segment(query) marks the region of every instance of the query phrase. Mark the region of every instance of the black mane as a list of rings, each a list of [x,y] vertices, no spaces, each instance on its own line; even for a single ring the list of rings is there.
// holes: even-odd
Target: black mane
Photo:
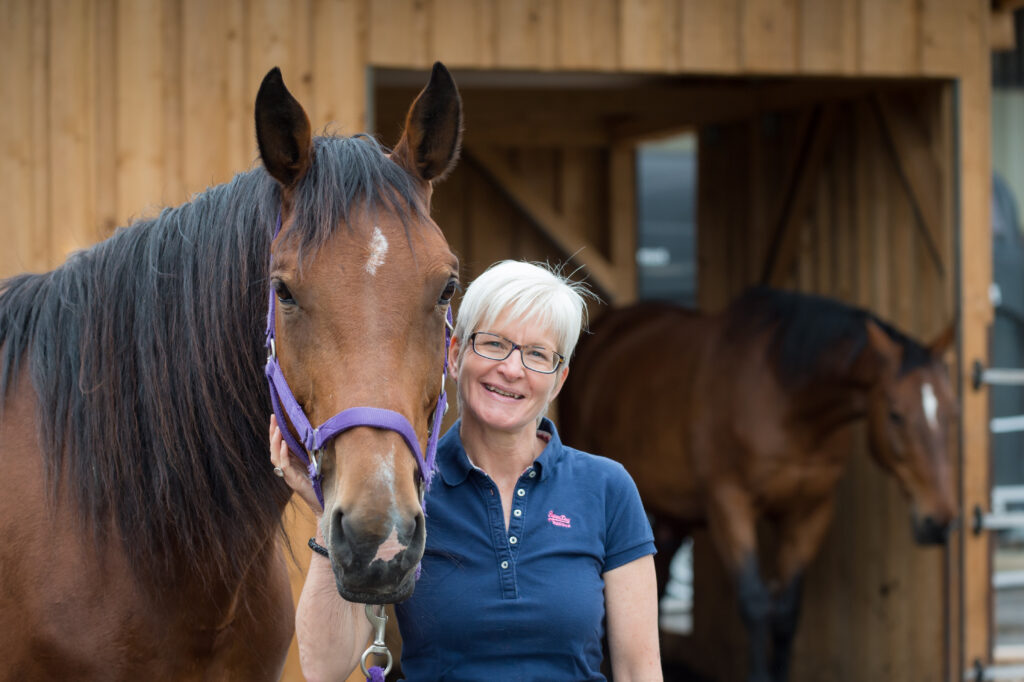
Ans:
[[[868,311],[828,298],[802,293],[776,290],[765,287],[755,287],[746,291],[730,305],[727,311],[726,338],[741,338],[770,328],[774,329],[769,354],[776,361],[780,377],[791,385],[799,385],[811,378],[833,370],[843,375],[868,343],[866,321],[871,320],[887,333],[903,350],[900,375],[931,363],[931,355],[925,347]]]
[[[0,408],[9,398],[20,371],[28,370],[38,399],[39,437],[51,496],[62,489],[77,502],[83,520],[102,544],[112,529],[120,536],[136,574],[151,584],[169,577],[182,561],[190,562],[189,574],[229,580],[237,578],[278,520],[290,490],[270,473],[266,433],[270,402],[263,374],[269,248],[280,206],[280,186],[260,167],[195,196],[192,201],[118,231],[107,240],[74,255],[50,273],[20,275],[0,282]],[[297,188],[294,234],[308,257],[360,206],[423,215],[415,181],[387,157],[371,137],[317,137],[312,166]]]

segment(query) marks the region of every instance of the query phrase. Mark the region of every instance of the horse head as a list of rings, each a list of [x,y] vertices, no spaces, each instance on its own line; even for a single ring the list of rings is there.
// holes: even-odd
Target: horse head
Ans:
[[[311,138],[309,118],[284,85],[276,69],[266,76],[256,100],[257,137],[264,167],[281,186],[280,230],[271,247],[270,279],[273,317],[267,324],[281,372],[310,424],[322,425],[349,409],[366,407],[395,416],[409,427],[403,432],[375,424],[351,426],[317,448],[310,471],[322,492],[324,511],[321,523],[340,594],[353,603],[388,603],[405,599],[412,591],[425,540],[422,500],[424,467],[416,461],[427,448],[428,435],[443,386],[443,364],[446,351],[446,316],[457,285],[458,263],[437,224],[429,217],[432,182],[447,173],[457,161],[461,139],[461,100],[448,70],[436,63],[429,82],[410,107],[401,139],[390,154],[369,138]],[[308,207],[325,201],[325,194],[339,195],[339,208],[321,224],[312,224]],[[290,444],[311,442],[289,418]],[[328,163],[339,147],[345,162]]]
[[[867,421],[871,452],[881,466],[894,475],[913,506],[913,534],[918,544],[943,544],[957,513],[948,448],[950,430],[958,415],[958,405],[942,357],[953,341],[955,328],[951,324],[930,346],[922,347],[909,340],[898,341],[870,318],[867,322],[868,345],[873,353],[876,380],[869,392]]]

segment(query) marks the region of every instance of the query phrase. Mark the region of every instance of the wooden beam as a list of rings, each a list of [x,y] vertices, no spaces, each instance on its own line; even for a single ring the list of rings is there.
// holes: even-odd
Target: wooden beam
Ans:
[[[915,224],[924,242],[933,264],[941,277],[945,277],[946,270],[938,243],[942,220],[940,203],[934,200],[941,188],[941,173],[931,152],[931,144],[924,134],[921,125],[891,103],[890,99],[881,95],[874,95],[871,100],[873,109],[878,117],[882,135],[891,157],[902,180],[916,217]]]
[[[989,43],[991,51],[1012,51],[1016,49],[1016,39],[1014,22],[1012,10],[997,10],[990,13],[989,32]]]
[[[777,217],[761,278],[762,283],[777,286],[782,285],[791,268],[798,252],[800,224],[824,158],[827,147],[833,136],[836,116],[836,105],[827,103],[817,109],[799,148],[797,165],[787,188]]]
[[[598,249],[573,231],[567,219],[553,208],[543,197],[538,196],[524,179],[494,148],[474,146],[463,148],[463,154],[478,165],[497,185],[500,189],[566,256],[587,269],[593,282],[607,298],[610,304],[620,300],[621,294],[614,267],[603,257]]]
[[[633,302],[636,297],[637,281],[636,260],[637,216],[636,191],[637,182],[636,165],[636,148],[630,144],[617,144],[611,147],[608,172],[609,184],[608,210],[611,217],[609,226],[611,247],[611,258],[617,272],[620,296],[619,304]]]

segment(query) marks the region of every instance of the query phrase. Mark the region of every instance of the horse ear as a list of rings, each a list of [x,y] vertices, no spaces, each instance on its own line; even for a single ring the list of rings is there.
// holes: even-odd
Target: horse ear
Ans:
[[[257,139],[261,157],[268,172],[286,188],[293,187],[310,167],[312,146],[311,129],[307,114],[285,86],[279,68],[274,67],[263,79],[256,98],[255,107],[255,119]]]
[[[429,82],[412,104],[406,118],[405,129],[392,154],[393,159],[412,173],[427,182],[441,179],[454,168],[459,157],[462,137],[462,106],[461,99],[452,76],[440,62],[436,62],[433,67]]]
[[[882,326],[872,319],[868,318],[865,322],[868,344],[887,367],[898,368],[902,358],[902,346],[896,341],[892,339]]]
[[[929,351],[933,358],[937,359],[941,359],[952,346],[956,338],[956,321],[952,320],[947,326],[929,346]]]

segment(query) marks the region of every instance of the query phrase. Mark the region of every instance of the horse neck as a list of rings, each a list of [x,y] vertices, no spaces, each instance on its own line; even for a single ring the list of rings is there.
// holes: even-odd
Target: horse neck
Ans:
[[[830,436],[866,417],[868,395],[870,387],[847,376],[828,376],[808,381],[792,392],[793,402],[789,412],[793,421],[813,425],[810,437],[811,442],[817,444],[828,440]]]

